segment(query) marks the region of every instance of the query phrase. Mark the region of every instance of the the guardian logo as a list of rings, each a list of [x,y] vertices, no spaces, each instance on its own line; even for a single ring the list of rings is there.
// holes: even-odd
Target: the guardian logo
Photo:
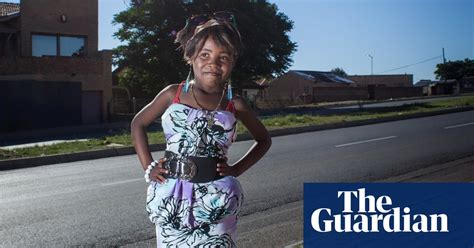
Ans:
[[[361,188],[356,191],[337,191],[337,198],[341,199],[343,203],[343,210],[341,214],[334,214],[330,208],[320,208],[311,213],[311,225],[314,230],[318,232],[362,232],[366,233],[383,231],[388,232],[449,232],[448,227],[448,216],[445,214],[433,214],[429,215],[421,214],[412,214],[409,207],[397,207],[391,208],[392,200],[389,196],[383,195],[377,198],[372,195],[366,195],[365,188]],[[357,211],[355,212],[352,205],[358,203]]]

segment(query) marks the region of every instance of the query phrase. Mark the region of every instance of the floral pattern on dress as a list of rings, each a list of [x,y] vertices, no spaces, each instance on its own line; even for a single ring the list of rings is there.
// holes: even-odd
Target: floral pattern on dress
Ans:
[[[241,186],[237,179],[231,176],[227,176],[218,180],[206,183],[195,184],[179,179],[168,179],[164,185],[152,181],[148,188],[146,209],[150,219],[157,227],[157,243],[159,247],[235,247],[236,224],[243,201],[243,195]],[[215,111],[213,126],[208,126],[208,121],[204,112],[186,105],[174,102],[165,112],[162,117],[162,124],[167,143],[167,150],[186,156],[218,157],[223,158],[227,156],[227,151],[234,139],[236,130],[236,119],[232,113],[227,111]]]

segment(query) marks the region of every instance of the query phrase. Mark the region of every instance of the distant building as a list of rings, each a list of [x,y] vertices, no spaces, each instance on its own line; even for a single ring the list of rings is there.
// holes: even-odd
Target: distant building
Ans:
[[[0,2],[0,93],[0,115],[1,119],[0,132],[7,132],[27,129],[48,128],[59,126],[98,123],[108,120],[108,105],[112,96],[111,51],[98,51],[98,0],[83,0],[79,1],[63,0],[22,0],[20,4]]]
[[[465,77],[460,80],[460,93],[474,93],[474,76],[467,76],[469,77]]]
[[[369,76],[361,75],[342,77],[330,72],[294,70],[290,70],[289,72],[271,81],[261,97],[257,97],[257,108],[277,108],[310,103],[343,101],[376,100],[422,96],[422,89],[413,87],[413,75],[379,75]]]
[[[395,74],[393,75],[353,75],[346,77],[354,82],[359,87],[364,87],[370,85],[380,86],[395,87],[413,87],[413,74]]]
[[[258,97],[263,97],[265,93],[265,90],[268,86],[268,82],[270,82],[266,79],[255,80],[250,80],[244,81],[239,83],[239,87],[237,88],[236,89],[237,93],[241,95],[248,103],[248,104],[254,108],[256,108],[256,102]]]
[[[474,93],[474,76],[463,77],[463,78],[459,80],[454,79],[442,80],[420,80],[413,86],[418,87],[423,87],[423,91],[425,95],[443,95],[471,93]]]
[[[299,99],[305,101],[309,100],[311,102],[313,98],[313,87],[352,87],[356,85],[353,81],[346,78],[335,75],[329,72],[294,70],[290,70],[289,72],[271,81],[266,91],[266,99],[293,99],[291,100]]]
[[[423,95],[425,96],[432,95],[431,90],[431,86],[434,84],[433,81],[429,80],[421,80],[414,84],[414,87],[422,87],[423,89]]]

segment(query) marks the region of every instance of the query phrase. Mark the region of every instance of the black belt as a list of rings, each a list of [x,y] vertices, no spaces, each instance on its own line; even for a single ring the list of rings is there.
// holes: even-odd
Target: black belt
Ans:
[[[208,157],[182,156],[170,151],[165,151],[165,156],[166,160],[163,164],[163,167],[169,171],[169,173],[164,175],[165,178],[178,178],[194,183],[205,183],[223,178],[222,176],[219,176],[216,170],[218,161],[219,163],[223,159]]]

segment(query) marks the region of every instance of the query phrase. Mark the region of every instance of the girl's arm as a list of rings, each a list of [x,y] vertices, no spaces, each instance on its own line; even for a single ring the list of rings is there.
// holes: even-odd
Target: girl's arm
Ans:
[[[240,96],[233,100],[236,111],[236,116],[243,124],[254,138],[255,142],[245,155],[236,162],[233,166],[229,166],[225,163],[218,164],[217,170],[221,176],[230,175],[237,177],[243,173],[253,165],[261,159],[271,146],[271,139],[265,127],[257,117],[253,111]]]
[[[164,89],[147,105],[134,117],[131,123],[131,134],[134,146],[142,167],[145,171],[148,165],[153,161],[148,145],[147,128],[155,119],[160,117],[171,103],[175,93],[177,89],[177,85],[170,85]],[[152,173],[150,176],[151,179],[157,178],[160,182],[159,178],[164,180],[164,178],[160,178],[159,173]],[[155,170],[156,172],[160,172],[159,170]]]

